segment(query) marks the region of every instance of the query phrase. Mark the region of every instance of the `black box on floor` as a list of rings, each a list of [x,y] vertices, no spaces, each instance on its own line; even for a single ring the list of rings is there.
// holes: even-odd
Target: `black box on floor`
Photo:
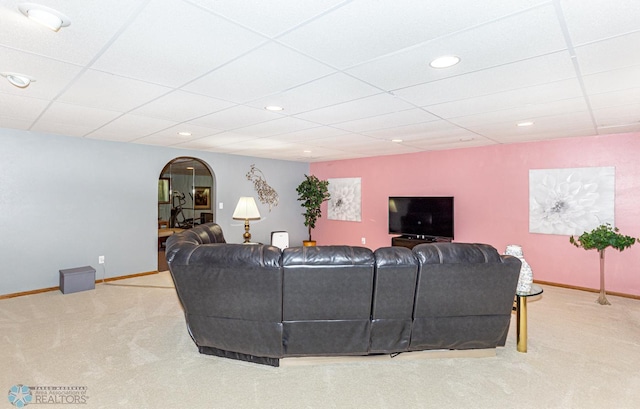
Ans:
[[[60,276],[59,277],[60,282],[59,287],[61,292],[65,294],[88,290],[95,289],[95,276],[96,270],[90,266],[85,266],[69,269],[59,270]]]

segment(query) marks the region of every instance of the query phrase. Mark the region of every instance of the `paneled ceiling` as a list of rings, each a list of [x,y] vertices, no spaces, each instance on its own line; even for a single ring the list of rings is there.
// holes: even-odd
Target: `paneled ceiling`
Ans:
[[[0,0],[0,72],[24,74],[37,80],[26,88],[17,88],[0,76],[0,127],[66,135],[74,137],[163,146],[287,160],[311,162],[592,135],[640,131],[640,0],[207,0],[40,0],[40,4],[57,10],[69,17],[71,24],[55,32],[27,19],[17,8],[23,2]],[[434,69],[428,63],[443,54],[461,57],[457,66]],[[284,107],[280,112],[264,110],[271,105]],[[534,122],[530,127],[516,126],[523,121]]]

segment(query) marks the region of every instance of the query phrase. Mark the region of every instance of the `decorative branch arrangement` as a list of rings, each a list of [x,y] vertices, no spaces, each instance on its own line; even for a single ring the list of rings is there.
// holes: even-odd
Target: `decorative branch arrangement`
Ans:
[[[266,182],[264,175],[262,171],[255,167],[255,164],[251,164],[250,171],[246,175],[247,179],[253,183],[259,199],[261,203],[269,205],[269,212],[274,207],[278,205],[279,199],[278,193]]]
[[[602,305],[611,305],[606,296],[604,278],[605,277],[604,264],[604,253],[607,247],[612,247],[620,252],[636,243],[639,239],[620,234],[618,227],[612,227],[609,223],[598,226],[590,232],[585,232],[576,239],[573,235],[570,238],[570,243],[577,247],[587,250],[593,249],[597,249],[599,253],[600,263],[600,295],[597,302]]]

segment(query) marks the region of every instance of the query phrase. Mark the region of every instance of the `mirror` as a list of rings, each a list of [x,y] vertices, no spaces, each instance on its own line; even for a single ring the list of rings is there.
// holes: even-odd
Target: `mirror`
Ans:
[[[193,157],[179,157],[168,163],[162,171],[158,180],[158,229],[187,229],[199,224],[215,221],[215,199],[214,178],[210,169],[206,163]]]

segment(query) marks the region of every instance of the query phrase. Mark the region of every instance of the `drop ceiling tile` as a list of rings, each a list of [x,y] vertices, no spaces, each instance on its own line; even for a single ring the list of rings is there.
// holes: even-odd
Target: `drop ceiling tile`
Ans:
[[[143,137],[157,132],[164,129],[174,126],[176,122],[130,114],[126,114],[119,117],[86,136],[95,139],[102,139],[114,141],[134,141]]]
[[[561,113],[582,112],[587,111],[588,107],[583,97],[540,103],[527,103],[510,108],[489,112],[484,112],[479,114],[450,118],[448,120],[453,123],[463,127],[486,124],[487,123],[498,123],[511,122],[515,125],[519,122],[526,121],[538,117]]]
[[[615,107],[621,105],[640,103],[640,88],[630,88],[622,90],[598,94],[593,94],[589,95],[589,99],[592,109],[597,109],[611,107]]]
[[[360,155],[335,149],[315,148],[311,151],[306,152],[300,146],[292,145],[286,148],[279,148],[278,153],[279,159],[300,162],[309,162],[330,161],[361,157],[365,155]],[[268,151],[240,151],[239,154],[246,155],[251,154],[251,156],[269,158],[274,154]]]
[[[365,155],[358,154],[354,155],[353,153],[342,150],[338,147],[328,148],[313,146],[304,146],[298,153],[292,152],[291,157],[292,160],[301,160],[307,162],[314,162],[336,160],[346,159],[351,158],[364,157]]]
[[[491,140],[475,134],[461,132],[461,133],[457,135],[441,136],[417,140],[409,142],[406,144],[421,150],[437,150],[454,149],[469,148],[493,145],[495,142]]]
[[[347,72],[386,90],[393,90],[485,69],[556,52],[567,48],[553,6],[550,4],[521,13],[467,30],[458,32],[366,63],[347,70]],[[446,69],[435,69],[428,66],[432,60],[443,55],[455,55],[461,58],[461,63]]]
[[[418,106],[426,106],[486,95],[513,89],[520,89],[529,86],[557,81],[575,77],[575,72],[568,52],[560,52],[552,54],[471,73],[452,78],[448,78],[395,91],[396,95]]]
[[[353,132],[364,132],[383,129],[392,128],[400,126],[426,122],[439,120],[438,117],[419,108],[414,108],[403,111],[397,112],[351,121],[335,124],[334,127]]]
[[[606,2],[599,0],[561,0],[560,2],[573,45],[578,46],[585,43],[615,36],[640,29],[640,3],[636,0],[618,0]]]
[[[135,143],[140,144],[152,145],[163,146],[168,146],[179,145],[194,139],[194,136],[181,136],[174,132],[169,134],[159,132],[152,135],[140,138],[134,140]]]
[[[117,0],[89,2],[82,0],[50,0],[41,3],[66,15],[71,21],[70,25],[55,32],[28,19],[18,9],[18,5],[23,1],[1,0],[0,5],[0,45],[5,45],[12,48],[21,49],[33,54],[52,58],[69,63],[82,65],[89,64],[96,55],[117,35],[120,28],[126,25],[131,15],[136,13],[145,0]]]
[[[628,67],[584,76],[583,78],[586,90],[588,94],[598,94],[617,91],[623,91],[629,89],[640,87],[640,65]]]
[[[448,0],[433,0],[429,1],[413,0],[388,0],[384,1],[356,0],[301,27],[281,37],[281,41],[299,50],[339,68],[344,68],[466,28],[489,21],[526,8],[536,4],[536,0],[522,0],[512,1],[492,0],[480,2],[455,3]]]
[[[130,112],[134,114],[169,120],[179,122],[183,122],[226,109],[235,105],[229,102],[184,91],[176,90],[149,102]]]
[[[59,98],[60,102],[122,112],[126,112],[157,98],[170,91],[170,89],[156,85],[117,76],[94,70],[88,70]]]
[[[319,155],[312,154],[306,162],[313,163],[328,161],[334,161],[352,159],[368,157],[366,155],[350,152],[345,152],[338,150],[328,150],[329,152],[325,154],[317,154]]]
[[[225,148],[224,146],[215,146],[217,147],[205,148],[198,148],[198,150],[217,153],[226,154],[234,154],[234,150],[232,149]],[[182,145],[177,145],[173,147],[180,148],[184,148]],[[190,148],[185,148],[187,149],[192,149]]]
[[[33,98],[25,96],[7,94],[0,92],[0,118],[11,118],[15,120],[22,120],[26,123],[30,124],[37,119],[39,115],[43,112],[48,105],[48,101],[43,99]]]
[[[165,141],[165,145],[170,145],[187,142],[201,138],[218,134],[222,132],[221,130],[198,126],[191,124],[179,124],[159,131],[142,139],[145,141],[151,141],[155,144],[161,144],[160,141]],[[188,132],[192,134],[189,136],[185,136],[178,134],[181,132]]]
[[[635,126],[640,125],[640,103],[632,104],[606,108],[597,109],[593,111],[594,116],[600,130],[604,128],[614,128],[631,125]]]
[[[257,137],[265,137],[280,134],[284,134],[299,131],[306,129],[317,127],[317,124],[292,117],[284,117],[246,127],[238,128],[234,131],[236,132]]]
[[[365,146],[368,144],[379,142],[381,140],[372,137],[358,134],[343,134],[343,135],[321,138],[306,142],[310,145],[310,146],[332,148],[340,147],[340,149],[344,150],[356,147]]]
[[[591,136],[595,134],[592,126],[589,127],[582,129],[579,128],[573,129],[549,130],[525,134],[502,133],[492,136],[492,139],[499,143],[505,144],[540,141],[565,138]]]
[[[32,126],[29,130],[50,134],[55,134],[67,136],[78,137],[84,137],[92,128],[84,126],[70,122],[54,122],[40,121]]]
[[[316,126],[318,127],[307,129],[294,131],[294,132],[280,134],[269,137],[272,139],[290,142],[305,143],[313,140],[347,134],[344,130],[326,126]]]
[[[247,102],[303,84],[334,72],[334,70],[310,58],[275,43],[270,43],[225,65],[182,88],[186,90],[239,103]]]
[[[489,112],[493,112],[512,108],[525,106],[528,104],[540,104],[567,99],[579,98],[583,96],[580,86],[576,78],[567,80],[506,91],[488,95],[481,96],[425,107],[429,111],[443,118],[454,118]]]
[[[412,146],[399,143],[395,143],[390,141],[376,140],[378,141],[369,142],[365,144],[345,148],[346,152],[357,153],[369,156],[380,156],[413,153],[420,152],[417,148]]]
[[[387,93],[383,93],[368,97],[335,105],[296,115],[296,117],[321,124],[333,124],[356,120],[409,109],[415,107]]]
[[[316,139],[307,143],[312,154],[316,154],[318,148],[337,149],[343,152],[363,156],[371,156],[394,155],[416,152],[415,148],[386,140],[368,137],[363,135],[351,134],[335,137]]]
[[[591,44],[576,48],[575,50],[582,74],[586,75],[632,66],[640,66],[640,30],[638,32]]]
[[[445,120],[440,120],[428,122],[408,125],[380,130],[369,131],[364,134],[377,138],[390,140],[393,139],[402,139],[404,143],[410,143],[417,140],[437,138],[448,137],[452,136],[463,137],[469,136],[469,132]]]
[[[188,122],[193,124],[216,129],[230,130],[276,119],[284,117],[283,115],[263,109],[258,109],[241,105],[237,105],[228,109],[221,111],[192,120]]]
[[[293,115],[377,94],[380,90],[348,75],[341,73],[336,73],[315,80],[293,88],[286,91],[253,101],[247,104],[257,108],[261,108],[271,105],[281,106],[285,109],[285,113],[289,115]]]
[[[234,154],[255,157],[273,157],[275,154],[279,156],[281,151],[286,150],[291,144],[286,142],[274,140],[270,138],[260,138],[242,142],[235,142],[223,145],[223,148]]]
[[[282,141],[274,140],[270,138],[257,138],[252,140],[232,142],[230,143],[225,143],[224,146],[226,148],[232,149],[237,152],[244,151],[263,151],[267,150],[276,151],[289,145],[289,143]]]
[[[302,2],[298,0],[273,0],[268,2],[251,0],[238,0],[213,3],[209,0],[191,0],[191,2],[211,12],[225,17],[246,27],[272,37],[290,29],[344,2],[344,0],[315,0],[311,2]]]
[[[621,133],[640,132],[640,123],[634,124],[614,126],[599,128],[599,134],[604,135],[614,133]],[[581,134],[580,136],[591,135],[589,134]]]
[[[27,120],[17,118],[7,117],[0,115],[0,128],[15,129],[27,130],[30,129],[32,122]]]
[[[511,121],[499,123],[488,123],[475,125],[466,127],[471,131],[475,132],[488,138],[493,139],[521,135],[528,135],[533,136],[550,132],[558,133],[561,132],[568,132],[574,129],[591,129],[591,135],[595,132],[591,116],[587,110],[581,112],[561,113],[559,114],[533,118],[535,125],[528,127],[519,127]]]
[[[214,135],[196,139],[182,143],[176,146],[185,148],[196,149],[205,149],[205,150],[222,147],[229,145],[240,143],[249,143],[257,138],[251,136],[233,132],[222,132]]]
[[[0,47],[0,72],[12,72],[27,75],[35,80],[26,88],[18,88],[8,83],[4,77],[0,77],[0,92],[5,92],[11,94],[39,98],[53,99],[77,76],[81,69],[81,67],[40,56],[4,47]]]
[[[70,136],[83,136],[97,128],[102,126],[121,115],[121,113],[102,109],[74,105],[58,102],[54,102],[43,114],[32,128],[32,130],[64,134],[64,130],[68,130]]]
[[[182,1],[151,0],[144,9],[94,64],[93,68],[115,73],[119,75],[173,87],[178,87],[204,74],[264,42],[264,38],[190,4]]]

